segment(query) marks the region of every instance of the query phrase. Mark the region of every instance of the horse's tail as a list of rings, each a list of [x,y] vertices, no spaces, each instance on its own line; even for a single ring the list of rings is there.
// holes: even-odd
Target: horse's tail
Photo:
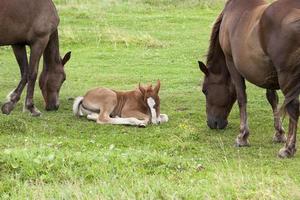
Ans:
[[[80,97],[82,96],[78,97],[74,100],[73,107],[73,112],[75,116],[83,116],[83,112],[81,111],[81,107],[84,97]]]

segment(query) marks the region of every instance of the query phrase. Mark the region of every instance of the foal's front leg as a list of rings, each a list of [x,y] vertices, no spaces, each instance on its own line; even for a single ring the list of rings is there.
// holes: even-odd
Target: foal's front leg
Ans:
[[[136,122],[138,122],[138,126],[144,127],[149,124],[149,122],[150,120],[148,115],[138,111],[126,111],[126,110],[122,112],[122,117],[127,118],[135,119],[139,121]]]
[[[282,126],[281,120],[280,117],[280,113],[278,109],[278,95],[276,91],[277,90],[267,90],[266,96],[267,96],[268,101],[272,107],[274,119],[274,126],[276,131],[274,136],[273,139],[274,142],[283,143],[281,142],[286,142],[286,138],[284,130]]]
[[[110,118],[110,114],[112,111],[113,110],[107,111],[104,109],[99,109],[101,110],[99,114],[93,113],[88,115],[87,118],[90,120],[96,121],[99,124],[105,124],[124,125],[128,125],[135,126],[144,127],[147,125],[146,121],[138,119],[139,118],[133,117],[128,116],[130,117],[125,116],[112,118],[111,116]]]
[[[240,133],[237,137],[235,144],[238,147],[249,146],[248,138],[250,133],[249,134],[249,130],[247,118],[247,100],[246,89],[245,80],[239,73],[236,69],[232,59],[228,58],[230,59],[226,59],[226,62],[233,82],[235,86],[239,108],[240,114]]]
[[[20,69],[21,77],[21,79],[17,87],[13,92],[8,95],[8,100],[2,107],[2,113],[5,114],[10,114],[10,113],[14,108],[16,104],[19,100],[21,96],[23,90],[26,85],[27,81],[28,62],[25,45],[12,45],[13,50]]]
[[[167,114],[160,114],[160,123],[165,123],[169,121],[169,118]]]

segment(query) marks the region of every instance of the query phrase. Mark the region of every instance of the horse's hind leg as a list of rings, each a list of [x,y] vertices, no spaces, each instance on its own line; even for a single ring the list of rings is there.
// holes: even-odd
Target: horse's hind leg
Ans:
[[[281,142],[286,142],[286,138],[284,130],[282,126],[281,120],[280,117],[280,113],[278,109],[278,95],[276,91],[277,90],[267,90],[266,95],[268,101],[272,107],[274,119],[274,126],[276,131],[274,136],[273,139],[274,142],[283,143]]]
[[[13,92],[8,95],[8,100],[2,107],[2,112],[5,114],[10,114],[10,113],[14,108],[16,104],[19,100],[23,90],[26,85],[27,81],[28,60],[27,58],[26,49],[25,45],[12,45],[13,50],[20,69],[21,77],[21,79],[17,87]]]
[[[43,37],[38,39],[31,45],[30,60],[27,77],[27,81],[28,83],[27,88],[27,92],[25,104],[25,109],[27,109],[32,115],[33,116],[38,116],[41,114],[40,112],[34,105],[33,97],[34,93],[34,89],[37,76],[39,62],[42,55],[49,40],[49,36],[45,36]]]
[[[296,150],[296,139],[297,127],[299,116],[299,101],[298,99],[294,99],[289,103],[287,104],[286,109],[288,113],[290,118],[289,123],[289,131],[287,141],[285,145],[279,152],[279,157],[284,158],[291,157],[295,154]]]

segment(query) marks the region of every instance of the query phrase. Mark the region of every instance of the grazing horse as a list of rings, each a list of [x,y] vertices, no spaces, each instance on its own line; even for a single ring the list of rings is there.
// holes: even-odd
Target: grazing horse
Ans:
[[[100,124],[111,124],[130,125],[144,127],[151,122],[152,124],[156,124],[163,123],[168,121],[168,116],[164,114],[160,114],[160,99],[158,95],[160,88],[160,80],[154,88],[151,86],[146,87],[142,87],[141,85],[136,89],[132,91],[124,92],[115,91],[110,89],[104,88],[98,88],[88,91],[84,97],[77,97],[74,102],[73,107],[73,111],[76,116],[87,116],[88,119],[93,120]]]
[[[266,96],[273,109],[276,133],[273,139],[278,142],[286,142],[285,146],[280,150],[278,155],[282,158],[291,157],[296,153],[296,136],[299,113],[300,73],[300,0],[279,0],[269,4],[263,0],[229,0],[226,4],[224,9],[216,21],[213,28],[211,38],[207,59],[207,66],[199,61],[200,69],[205,75],[205,77],[202,90],[206,97],[206,101],[207,123],[210,128],[225,128],[227,124],[227,119],[234,103],[237,99],[240,112],[240,133],[236,140],[236,146],[245,146],[249,145],[248,140],[249,132],[246,107],[247,103],[245,79],[258,86],[267,89]],[[280,89],[283,92],[285,100],[282,109],[289,114],[289,124],[288,137],[286,138],[280,120],[280,113],[277,108],[278,98],[276,91]]]
[[[12,47],[21,72],[21,79],[16,89],[8,95],[8,100],[2,107],[2,111],[4,114],[8,114],[12,111],[19,99],[24,88],[27,83],[27,93],[25,107],[33,116],[39,116],[40,114],[39,110],[34,106],[33,97],[35,84],[37,76],[39,62],[43,53],[44,67],[40,76],[39,85],[45,101],[46,110],[57,110],[59,106],[59,91],[66,77],[64,70],[64,66],[70,58],[71,54],[67,53],[63,59],[60,57],[59,50],[59,42],[57,29],[59,22],[59,18],[55,6],[51,0],[0,0],[0,46],[7,45],[11,45]],[[26,49],[27,44],[30,48],[30,58],[28,63]]]

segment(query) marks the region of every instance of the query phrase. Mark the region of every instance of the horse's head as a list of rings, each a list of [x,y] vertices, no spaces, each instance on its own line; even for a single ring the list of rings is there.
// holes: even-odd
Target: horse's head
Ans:
[[[208,126],[212,129],[223,129],[227,126],[228,122],[227,118],[231,110],[233,105],[236,100],[236,92],[233,84],[228,73],[226,78],[223,74],[215,73],[211,70],[205,66],[205,64],[199,61],[199,66],[201,71],[203,72],[205,76],[203,84],[202,91],[206,97],[206,104],[207,122]]]
[[[151,116],[152,118],[151,120],[153,124],[155,124],[160,123],[161,119],[160,118],[160,99],[158,94],[160,89],[160,82],[158,79],[157,84],[153,89],[152,85],[145,87],[139,85],[139,89],[143,96],[143,100],[144,102],[149,108],[151,112]]]
[[[62,58],[64,59],[60,58],[50,67],[44,67],[39,79],[39,85],[43,95],[45,103],[45,109],[49,111],[53,110],[57,110],[59,107],[59,92],[62,85],[66,78],[66,75],[64,69],[65,64],[68,62],[71,57],[71,52],[69,52]]]

